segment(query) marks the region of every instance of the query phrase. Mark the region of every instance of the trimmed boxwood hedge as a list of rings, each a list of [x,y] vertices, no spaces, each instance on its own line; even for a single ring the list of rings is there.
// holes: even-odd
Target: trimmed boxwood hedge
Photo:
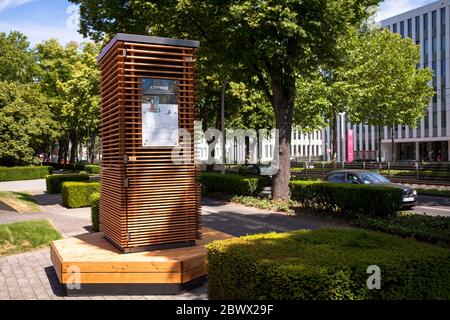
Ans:
[[[61,187],[63,182],[70,181],[88,181],[89,179],[89,175],[85,174],[61,174],[59,175],[51,175],[46,177],[46,187],[47,193],[52,194],[56,194],[61,193]]]
[[[98,165],[85,165],[84,168],[85,171],[92,174],[99,174],[100,172],[100,166]]]
[[[90,199],[91,203],[91,215],[92,227],[93,231],[98,232],[100,229],[100,225],[99,208],[100,192],[96,192],[91,195]]]
[[[340,184],[324,182],[304,181],[290,181],[291,199],[296,201],[305,207],[329,211],[334,211],[343,213],[348,216],[368,215],[377,216],[389,216],[402,209],[401,208],[403,193],[402,189],[386,186],[344,184]]]
[[[387,233],[399,235],[405,237],[412,237],[419,241],[424,241],[438,244],[443,246],[450,247],[450,217],[438,216],[430,216],[421,214],[406,212],[400,212],[392,216],[384,218],[374,217],[361,217],[352,222],[353,224],[361,228],[370,229]]]
[[[394,236],[371,231],[334,229],[320,229],[318,230],[304,230],[279,234],[275,233],[255,235],[213,242],[207,245],[208,255],[208,295],[210,299],[227,300],[256,300],[345,299],[450,299],[450,250],[436,246]],[[381,268],[381,290],[371,290],[367,289],[368,267],[374,265]]]
[[[201,181],[203,194],[208,195],[215,194],[243,196],[249,196],[258,195],[263,189],[268,180],[263,177],[245,177],[235,174],[227,174],[223,175],[219,173],[206,172],[201,174]]]
[[[63,205],[69,208],[76,208],[87,207],[91,206],[91,200],[90,198],[92,194],[99,191],[100,183],[98,182],[74,182],[71,181],[62,183],[62,193]]]
[[[42,179],[49,175],[53,174],[53,167],[47,166],[32,166],[28,167],[0,167],[0,181],[16,181],[25,180]]]

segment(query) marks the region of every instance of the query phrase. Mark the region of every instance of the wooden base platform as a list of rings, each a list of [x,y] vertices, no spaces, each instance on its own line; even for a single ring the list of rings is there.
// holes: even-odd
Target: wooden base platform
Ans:
[[[231,238],[232,236],[215,230],[204,228],[202,231],[203,239],[197,242],[196,246],[182,248],[150,251],[125,254],[121,252],[105,238],[103,233],[94,233],[51,242],[51,259],[59,280],[64,286],[68,295],[99,294],[103,295],[142,294],[176,294],[202,284],[206,278],[207,270],[207,262],[205,245],[211,241]]]

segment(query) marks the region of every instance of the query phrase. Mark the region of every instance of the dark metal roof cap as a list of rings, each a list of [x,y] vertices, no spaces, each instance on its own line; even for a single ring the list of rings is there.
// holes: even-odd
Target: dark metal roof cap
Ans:
[[[197,48],[201,45],[199,41],[192,40],[176,39],[159,37],[140,35],[117,33],[111,40],[104,48],[98,57],[97,62],[101,61],[101,60],[118,41],[130,42],[152,44],[158,44],[163,45],[185,47],[193,48]]]

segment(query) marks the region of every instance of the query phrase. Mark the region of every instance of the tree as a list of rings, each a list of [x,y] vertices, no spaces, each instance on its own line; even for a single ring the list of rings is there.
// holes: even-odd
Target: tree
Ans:
[[[46,104],[45,97],[39,92],[39,88],[33,84],[23,84],[15,82],[8,82],[0,81],[0,165],[9,166],[38,164],[39,162],[35,155],[36,151],[43,151],[48,150],[48,142],[54,139],[56,132],[56,124],[52,119],[51,112]]]
[[[296,90],[296,77],[308,70],[313,70],[323,63],[334,59],[337,38],[347,33],[350,27],[358,25],[368,16],[367,6],[377,4],[380,0],[309,0],[305,1],[289,0],[278,1],[242,0],[208,0],[150,1],[139,0],[131,1],[117,0],[113,2],[104,0],[70,0],[80,5],[81,23],[81,33],[96,38],[101,38],[105,33],[128,32],[177,37],[189,37],[199,39],[202,43],[202,48],[214,63],[219,63],[225,59],[242,68],[242,74],[248,75],[248,83],[256,76],[259,85],[270,102],[274,111],[276,127],[279,131],[279,163],[280,171],[274,176],[272,192],[275,199],[287,199],[289,195],[290,167],[290,150],[292,123]]]
[[[70,152],[70,163],[75,163],[78,157],[78,148],[81,143],[88,143],[90,156],[92,161],[98,128],[99,108],[98,85],[99,73],[96,63],[96,58],[99,52],[99,47],[91,42],[80,45],[72,42],[63,48],[56,40],[52,39],[36,45],[36,53],[39,69],[38,81],[42,92],[47,98],[53,115],[59,126],[58,130],[59,162],[66,162]]]
[[[36,75],[36,68],[34,56],[26,37],[26,36],[14,30],[7,35],[4,33],[0,33],[0,81],[10,81],[24,83],[31,83]]]
[[[355,101],[356,105],[354,116],[355,121],[364,122],[370,125],[378,126],[378,148],[379,158],[381,162],[381,127],[386,126],[391,127],[392,151],[391,161],[395,161],[394,148],[394,127],[399,124],[413,127],[417,126],[417,120],[423,116],[430,100],[434,94],[434,90],[429,84],[432,79],[432,71],[428,69],[418,69],[417,65],[420,60],[420,48],[409,38],[403,39],[400,35],[392,33],[387,30],[378,30],[361,35],[358,47],[351,55],[351,59],[356,67],[353,70],[352,78],[355,84],[359,87],[360,95]]]
[[[331,130],[331,148],[332,152],[331,161],[336,168],[337,156],[337,125],[338,115],[342,113],[352,114],[355,106],[353,101],[358,95],[359,87],[352,78],[355,65],[351,58],[351,53],[355,50],[358,45],[358,28],[354,28],[345,35],[337,39],[335,60],[326,62],[315,71],[306,76],[299,78],[297,98],[300,106],[296,110],[297,115],[293,115],[296,122],[301,124],[303,122],[306,127],[313,131],[328,124]]]
[[[310,137],[312,133],[325,127],[326,126],[325,115],[332,103],[328,100],[327,87],[321,76],[317,72],[315,77],[311,76],[305,77],[299,77],[297,81],[297,93],[295,101],[295,108],[293,122],[301,132],[307,134],[309,139],[308,154],[308,164],[310,161],[310,147],[311,141]]]

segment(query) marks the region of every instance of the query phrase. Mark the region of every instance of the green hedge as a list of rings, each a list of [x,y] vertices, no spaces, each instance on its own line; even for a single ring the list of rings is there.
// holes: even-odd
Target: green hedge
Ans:
[[[90,198],[92,194],[99,191],[100,183],[98,182],[73,182],[69,181],[62,184],[62,193],[63,205],[69,208],[76,208],[87,207],[91,206],[91,200]]]
[[[99,207],[100,193],[96,192],[91,195],[90,199],[91,203],[91,215],[92,227],[93,231],[98,232],[100,229]]]
[[[450,299],[450,250],[412,240],[371,231],[334,229],[320,229],[318,230],[304,230],[280,234],[275,233],[249,236],[214,242],[207,245],[208,255],[208,295],[210,299],[227,300],[263,300],[344,299]],[[371,290],[367,289],[368,267],[374,265],[381,268],[381,290]]]
[[[49,166],[36,166],[32,167],[0,167],[0,181],[14,181],[27,180],[42,179],[49,175],[53,174],[53,168]]]
[[[329,211],[335,211],[343,213],[349,216],[367,215],[380,216],[389,216],[402,209],[401,208],[403,193],[402,189],[387,186],[339,184],[323,182],[303,181],[290,181],[291,199],[298,202],[305,207]]]
[[[207,173],[202,173],[201,178],[202,190],[205,195],[219,193],[224,195],[251,196],[259,194],[263,189],[267,182],[267,179],[263,177],[245,177],[235,174],[227,174],[223,175],[219,173],[215,173],[205,172]]]
[[[59,175],[51,175],[46,177],[46,185],[47,193],[52,194],[56,194],[61,193],[61,187],[63,182],[70,181],[88,181],[90,177],[86,174],[61,174]]]
[[[92,174],[99,174],[100,172],[100,166],[98,165],[85,165],[84,168],[85,171]]]
[[[434,216],[430,216],[406,212],[401,212],[388,218],[366,217],[362,217],[352,222],[357,226],[368,229],[380,231],[387,233],[399,235],[405,237],[412,237],[420,241],[424,241],[438,244],[446,246],[450,246],[450,217]]]

